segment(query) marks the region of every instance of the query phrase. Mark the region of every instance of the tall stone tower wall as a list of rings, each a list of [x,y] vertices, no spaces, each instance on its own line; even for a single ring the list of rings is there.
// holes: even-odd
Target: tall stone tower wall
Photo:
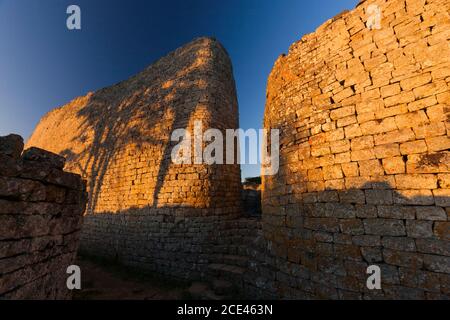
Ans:
[[[174,164],[171,159],[172,148],[178,143],[169,141],[175,129],[186,129],[193,135],[194,121],[201,121],[203,129],[214,128],[221,130],[238,128],[238,111],[235,87],[230,60],[225,50],[216,40],[200,38],[180,48],[154,63],[142,72],[125,81],[74,100],[67,105],[52,111],[43,118],[28,142],[27,146],[38,146],[67,157],[67,168],[84,176],[88,181],[89,200],[82,237],[82,250],[88,253],[116,258],[127,264],[186,278],[199,275],[208,260],[211,249],[218,241],[215,231],[220,223],[235,217],[240,211],[240,165]],[[192,147],[192,159],[194,162],[194,151]]]
[[[265,177],[263,183],[263,230],[272,252],[279,260],[278,285],[286,291],[302,291],[304,296],[331,298],[363,298],[372,297],[432,299],[450,296],[450,18],[450,2],[446,0],[377,0],[361,2],[354,10],[339,15],[291,46],[288,53],[277,60],[268,81],[264,127],[280,129],[280,170],[277,175]],[[382,290],[368,290],[366,286],[368,265],[376,265],[381,268]],[[368,29],[366,21],[378,11],[381,15],[380,28]]]

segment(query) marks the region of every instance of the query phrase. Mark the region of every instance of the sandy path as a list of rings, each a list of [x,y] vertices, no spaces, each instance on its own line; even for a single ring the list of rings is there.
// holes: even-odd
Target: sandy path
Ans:
[[[96,262],[82,258],[78,258],[77,265],[81,267],[82,281],[82,289],[74,293],[74,299],[79,300],[131,300],[175,300],[185,298],[186,287],[182,284],[156,277],[134,273],[125,267]]]

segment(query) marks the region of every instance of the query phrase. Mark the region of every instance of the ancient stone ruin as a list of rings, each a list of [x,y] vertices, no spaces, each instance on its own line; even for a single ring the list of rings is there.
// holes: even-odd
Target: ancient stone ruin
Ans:
[[[171,160],[173,145],[169,137],[175,129],[186,128],[192,132],[195,120],[201,120],[204,128],[233,129],[238,127],[238,109],[230,59],[221,45],[213,39],[201,38],[171,53],[128,80],[80,98],[47,114],[41,121],[27,144],[57,153],[67,158],[66,169],[80,174],[86,179],[89,196],[81,237],[81,252],[117,260],[126,265],[183,279],[211,281],[217,295],[229,286],[222,281],[229,280],[243,296],[255,298],[403,299],[442,299],[450,297],[450,137],[450,36],[450,2],[443,0],[375,0],[362,2],[353,10],[340,14],[291,46],[288,53],[277,60],[268,81],[264,128],[280,130],[280,169],[277,175],[262,177],[262,219],[244,216],[241,195],[240,170],[238,165],[174,164]],[[367,268],[372,265],[381,268],[381,290],[371,290],[366,286]],[[370,5],[376,5],[382,15],[379,26],[370,24]]]
[[[65,159],[59,156],[37,148],[30,148],[22,153],[24,144],[21,136],[11,135],[6,137],[0,137],[0,299],[68,299],[73,295],[66,285],[68,267],[74,263],[77,252],[80,232],[86,203],[85,184],[78,175],[63,171]]]
[[[299,281],[298,290],[326,298],[359,298],[368,296],[390,298],[439,299],[450,295],[450,151],[450,36],[450,1],[392,1],[364,1],[355,9],[326,22],[314,33],[306,36],[291,46],[288,54],[278,59],[269,78],[264,124],[266,128],[280,128],[280,171],[278,175],[264,178],[263,207],[264,234],[276,256],[284,259],[289,266],[287,279]],[[383,290],[368,292],[365,281],[368,265],[378,265],[382,271]],[[369,29],[366,25],[368,5],[378,4],[382,16],[380,29]]]
[[[238,165],[189,165],[172,163],[171,152],[176,143],[170,141],[172,131],[185,127],[193,133],[194,121],[202,121],[203,128],[233,129],[238,127],[237,101],[230,59],[220,43],[203,37],[171,53],[150,66],[146,70],[124,82],[77,99],[45,116],[28,142],[28,146],[38,146],[67,157],[67,167],[80,174],[88,180],[89,201],[83,229],[81,246],[85,253],[117,259],[129,265],[144,266],[150,270],[185,278],[199,277],[207,265],[214,245],[218,243],[217,228],[221,223],[236,218],[241,211],[240,200],[240,169]]]

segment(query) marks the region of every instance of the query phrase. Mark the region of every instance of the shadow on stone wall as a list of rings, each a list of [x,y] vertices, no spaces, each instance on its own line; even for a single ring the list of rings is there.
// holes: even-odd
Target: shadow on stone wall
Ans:
[[[243,295],[250,298],[316,299],[446,299],[450,297],[450,231],[449,214],[442,205],[448,206],[450,198],[421,195],[407,197],[393,189],[385,182],[365,183],[360,189],[341,190],[327,190],[316,194],[316,202],[288,204],[283,211],[263,213],[262,226],[254,219],[254,226],[250,228],[238,219],[217,216],[203,217],[194,215],[200,213],[199,209],[186,207],[140,208],[131,209],[118,213],[106,213],[87,216],[83,230],[81,252],[116,259],[122,263],[150,272],[155,272],[186,280],[200,280],[227,279],[238,287]],[[382,290],[368,290],[366,284],[368,276],[366,271],[369,265],[378,265],[381,270]],[[220,274],[211,272],[211,266],[225,265]],[[193,211],[191,218],[184,215],[189,210]]]
[[[171,153],[177,142],[170,142],[171,134],[177,129],[185,129],[192,132],[195,120],[202,121],[203,129],[216,128],[221,130],[238,127],[237,101],[230,59],[224,49],[216,40],[201,38],[161,59],[139,74],[125,81],[91,94],[62,108],[61,113],[77,111],[73,121],[58,119],[59,124],[46,131],[46,121],[50,121],[51,115],[38,126],[36,136],[31,138],[31,143],[41,141],[45,146],[47,135],[59,133],[66,140],[51,147],[62,150],[60,154],[67,158],[69,169],[81,173],[88,181],[89,199],[87,213],[120,210],[131,206],[151,204],[155,209],[173,203],[203,207],[217,206],[221,208],[235,206],[228,203],[238,197],[240,183],[239,166],[178,165],[171,163]],[[220,177],[226,188],[216,182]],[[133,181],[133,174],[141,181]],[[102,190],[107,181],[106,189]]]
[[[161,72],[148,79],[137,76],[119,84],[101,90],[91,95],[87,103],[77,114],[78,118],[82,121],[78,129],[81,132],[88,133],[92,132],[92,140],[88,141],[89,137],[85,135],[75,138],[72,143],[86,146],[81,152],[75,153],[69,148],[60,153],[71,163],[76,163],[83,176],[88,178],[89,199],[87,212],[94,212],[106,173],[111,163],[117,155],[126,150],[126,146],[132,145],[135,149],[136,154],[147,146],[155,146],[163,148],[156,186],[153,195],[153,207],[158,207],[158,196],[171,163],[170,153],[174,144],[169,143],[170,135],[173,130],[187,126],[195,112],[195,108],[186,108],[178,110],[172,105],[190,93],[200,90],[198,86],[194,81],[184,81],[185,78],[189,78],[194,70],[198,78],[199,69],[193,65],[181,71],[176,75],[183,78],[176,79]],[[149,88],[144,84],[154,82],[163,83],[159,88]],[[155,106],[160,107],[157,101],[164,101],[161,108],[157,110],[157,117],[154,113]],[[153,129],[162,127],[163,132],[155,133]]]
[[[274,256],[276,276],[268,287],[276,287],[277,295],[301,298],[352,299],[375,298],[402,299],[448,299],[450,295],[450,197],[439,192],[433,193],[448,184],[448,175],[442,175],[442,179],[437,179],[435,190],[394,190],[386,180],[387,176],[381,177],[386,181],[361,181],[361,187],[344,190],[326,190],[309,193],[286,193],[284,198],[275,200],[265,199],[263,203],[263,227],[269,253]],[[374,264],[380,266],[382,273],[382,290],[369,291],[366,286],[367,267]],[[288,186],[287,176],[277,176],[275,184],[281,186]],[[433,176],[423,174],[423,178]]]
[[[223,215],[221,216],[207,210],[192,207],[180,206],[154,208],[150,206],[146,208],[131,208],[118,212],[104,212],[85,216],[81,238],[80,253],[115,260],[125,265],[135,267],[147,272],[154,272],[185,280],[198,280],[204,278],[208,265],[220,260],[218,256],[230,253],[233,246],[237,246],[241,241],[237,241],[233,245],[232,240],[239,239],[240,235],[227,233],[227,224],[232,221],[237,221],[237,216]]]
[[[116,259],[122,263],[183,278],[199,278],[221,245],[218,234],[224,223],[237,218],[241,213],[240,192],[240,167],[236,165],[173,164],[171,157],[173,146],[179,143],[169,141],[173,131],[180,128],[192,132],[195,120],[201,120],[203,128],[234,129],[238,126],[237,100],[230,59],[222,46],[216,40],[201,38],[173,52],[158,61],[139,74],[123,82],[77,99],[44,117],[30,139],[29,144],[46,147],[67,157],[67,169],[81,173],[86,180],[89,197],[81,238],[81,250],[93,255]],[[61,141],[54,141],[59,134]]]

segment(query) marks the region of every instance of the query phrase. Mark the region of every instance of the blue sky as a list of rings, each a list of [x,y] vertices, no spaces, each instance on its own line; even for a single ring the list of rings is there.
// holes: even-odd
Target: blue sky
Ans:
[[[51,109],[66,103],[75,97],[121,81],[138,72],[160,57],[199,36],[214,36],[226,47],[232,59],[238,94],[241,129],[261,128],[265,103],[266,81],[274,62],[279,55],[286,52],[291,44],[314,30],[328,19],[346,9],[352,9],[359,0],[318,0],[314,1],[288,0],[185,0],[181,1],[117,0],[0,0],[0,136],[15,132],[27,139],[42,116]],[[82,13],[82,31],[69,31],[66,27],[66,8],[72,4],[80,5]],[[259,166],[243,165],[243,177],[259,175]]]

